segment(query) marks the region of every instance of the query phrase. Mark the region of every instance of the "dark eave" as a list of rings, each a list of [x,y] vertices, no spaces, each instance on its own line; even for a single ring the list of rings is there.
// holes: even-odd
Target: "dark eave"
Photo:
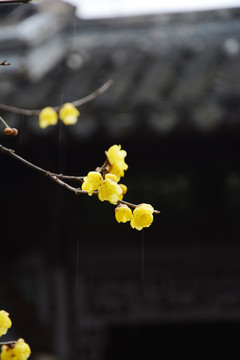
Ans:
[[[227,129],[239,129],[240,119],[239,103],[240,99],[239,71],[240,35],[240,9],[224,9],[226,10],[177,14],[168,14],[97,20],[79,20],[68,15],[68,19],[62,27],[60,39],[51,36],[40,44],[23,51],[24,58],[28,60],[24,67],[21,61],[15,60],[10,81],[4,72],[2,86],[7,91],[2,91],[1,102],[17,106],[37,108],[75,100],[90,93],[110,78],[114,80],[114,85],[104,94],[82,108],[82,114],[78,124],[65,131],[77,138],[77,134],[84,134],[87,138],[104,128],[110,135],[119,134],[132,136],[138,128],[144,124],[144,131],[158,135],[168,135],[182,128],[207,133]],[[34,133],[41,132],[37,125],[37,118],[25,120],[36,124],[25,126],[30,129],[35,128]],[[44,134],[58,132],[56,127],[45,131]],[[7,118],[15,118],[16,125],[22,119],[6,114]],[[43,10],[38,16],[46,16]],[[15,72],[18,63],[21,69]],[[58,14],[50,13],[60,19]],[[10,53],[14,53],[14,47]]]

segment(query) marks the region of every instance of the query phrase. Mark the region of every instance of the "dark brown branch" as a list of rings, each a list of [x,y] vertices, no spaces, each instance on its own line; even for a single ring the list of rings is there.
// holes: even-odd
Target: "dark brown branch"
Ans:
[[[0,0],[0,5],[5,4],[26,4],[31,2],[31,0]]]
[[[41,174],[46,176],[60,185],[69,190],[73,192],[77,195],[81,193],[88,194],[87,192],[82,190],[78,188],[73,187],[63,181],[57,177],[57,175],[41,168],[29,162],[15,153],[13,150],[6,148],[0,144],[0,152],[4,154],[6,154],[15,159],[21,163],[27,166]]]
[[[124,201],[125,200],[119,200],[118,203],[124,204],[130,207],[135,208],[139,205],[137,205]],[[152,211],[156,214],[160,214],[160,212],[161,211],[157,210]]]
[[[7,129],[9,126],[4,119],[0,116],[0,120],[4,125]]]
[[[0,346],[5,345],[13,345],[17,343],[17,341],[7,341],[5,342],[0,342]]]
[[[9,62],[6,62],[6,60],[3,61],[3,62],[0,63],[1,66],[9,66],[9,65],[12,65]],[[0,5],[1,5],[1,2],[0,2]],[[1,1],[1,0],[0,0]]]
[[[87,96],[83,98],[72,102],[72,104],[76,107],[82,106],[84,104],[91,101],[97,97],[105,92],[110,87],[113,85],[113,80],[110,79],[98,89],[92,93]]]
[[[90,102],[91,101],[97,97],[102,94],[111,86],[112,86],[113,82],[112,80],[108,80],[107,82],[98,89],[85,97],[72,102],[72,103],[75,107],[79,107],[86,103]],[[33,110],[24,109],[4,104],[0,104],[0,109],[10,112],[23,115],[30,116],[35,116],[39,115],[42,110],[42,109]],[[59,111],[59,110],[63,104],[53,107],[54,110]]]
[[[72,176],[61,174],[54,174],[56,177],[62,180],[69,180],[73,181],[82,182],[84,181],[84,176]]]
[[[84,177],[70,176],[65,175],[61,174],[56,174],[43,169],[35,165],[16,154],[13,150],[6,148],[2,145],[0,143],[0,152],[9,156],[15,159],[26,166],[27,166],[41,174],[46,176],[60,185],[68,190],[69,190],[75,193],[76,195],[81,194],[88,194],[88,192],[75,187],[71,186],[62,180],[70,180],[83,181]],[[118,203],[124,204],[130,207],[135,208],[139,205],[137,205],[127,202],[123,200],[119,200]],[[160,211],[156,210],[152,211],[156,214],[160,214]],[[97,195],[99,191],[94,191],[93,194]]]
[[[0,121],[4,124],[5,128],[4,133],[6,134],[4,135],[10,136],[8,135],[12,136],[16,136],[18,134],[18,130],[15,128],[11,128],[1,116],[0,117]]]

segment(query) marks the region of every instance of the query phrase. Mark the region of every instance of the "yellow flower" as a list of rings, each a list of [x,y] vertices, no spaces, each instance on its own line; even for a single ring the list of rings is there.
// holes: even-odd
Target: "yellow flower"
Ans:
[[[6,311],[2,310],[0,312],[0,337],[5,334],[6,334],[8,329],[11,327],[12,323],[9,317],[9,315]]]
[[[76,107],[71,103],[65,103],[60,109],[59,113],[59,117],[65,125],[72,125],[76,123],[80,114],[80,113]]]
[[[39,126],[44,129],[45,128],[50,125],[56,125],[58,121],[58,117],[57,113],[54,109],[50,107],[46,107],[40,112],[39,117]]]
[[[108,201],[113,204],[118,204],[116,203],[120,200],[122,193],[122,189],[117,183],[117,178],[115,175],[111,174],[106,174],[105,178],[102,183],[98,191],[98,197],[100,201]]]
[[[29,345],[22,339],[20,337],[17,342],[10,345],[3,345],[2,347],[1,360],[25,360],[30,356],[31,352]]]
[[[134,209],[133,214],[133,216],[131,220],[130,224],[132,228],[136,228],[137,230],[141,230],[145,227],[149,227],[153,221],[153,214],[154,210],[152,206],[144,203],[139,205]]]
[[[85,178],[84,176],[84,181],[82,185],[82,190],[87,191],[90,196],[94,193],[93,192],[99,188],[103,180],[102,175],[98,172],[92,171],[88,173],[88,174]]]
[[[118,181],[121,179],[119,178],[124,176],[124,171],[127,170],[128,166],[125,162],[125,158],[127,154],[128,153],[124,150],[121,150],[121,145],[113,145],[105,152],[108,160],[110,164],[110,169],[109,173],[116,175]]]
[[[127,205],[123,204],[119,204],[115,209],[115,217],[116,219],[119,223],[122,222],[124,223],[131,220],[132,216],[132,211]]]
[[[123,184],[119,184],[119,186],[120,186],[122,190],[122,194],[120,198],[120,200],[122,200],[124,195],[127,193],[127,186]]]

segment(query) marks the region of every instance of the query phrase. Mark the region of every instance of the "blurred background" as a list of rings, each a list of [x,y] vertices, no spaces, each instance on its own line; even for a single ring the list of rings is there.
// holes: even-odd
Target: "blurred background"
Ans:
[[[127,201],[135,203],[150,203],[161,212],[150,227],[140,232],[125,224],[118,224],[114,217],[114,207],[108,203],[102,203],[95,197],[77,196],[4,155],[0,155],[1,171],[1,254],[0,271],[1,277],[0,308],[10,312],[13,326],[4,339],[24,338],[31,346],[33,360],[116,360],[155,356],[162,359],[240,359],[240,309],[240,177],[239,146],[240,116],[240,9],[229,2],[223,7],[204,10],[171,8],[168,12],[127,12],[124,6],[115,13],[94,14],[84,13],[84,3],[77,9],[75,5],[58,0],[47,0],[32,4],[0,6],[0,35],[1,61],[6,60],[12,65],[0,67],[0,103],[30,109],[54,106],[86,96],[111,78],[115,83],[107,92],[80,108],[81,114],[77,125],[65,127],[62,123],[40,130],[37,117],[25,117],[1,110],[0,114],[10,125],[18,128],[19,136],[8,138],[1,129],[0,142],[21,156],[46,170],[69,175],[85,175],[105,161],[104,151],[114,144],[121,144],[128,154],[126,160],[129,167],[123,180],[128,187]]]

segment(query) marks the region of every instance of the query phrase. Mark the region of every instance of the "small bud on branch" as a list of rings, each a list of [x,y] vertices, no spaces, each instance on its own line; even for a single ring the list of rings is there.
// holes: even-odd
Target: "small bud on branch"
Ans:
[[[5,60],[4,61],[0,63],[1,66],[9,66],[9,65],[12,65],[9,62],[6,62],[7,60]],[[1,2],[0,2],[0,5],[1,5]],[[0,0],[1,1],[1,0]]]
[[[18,135],[18,130],[15,128],[11,128],[7,127],[7,129],[6,127],[4,131],[5,135],[9,136],[8,135],[14,136]]]

